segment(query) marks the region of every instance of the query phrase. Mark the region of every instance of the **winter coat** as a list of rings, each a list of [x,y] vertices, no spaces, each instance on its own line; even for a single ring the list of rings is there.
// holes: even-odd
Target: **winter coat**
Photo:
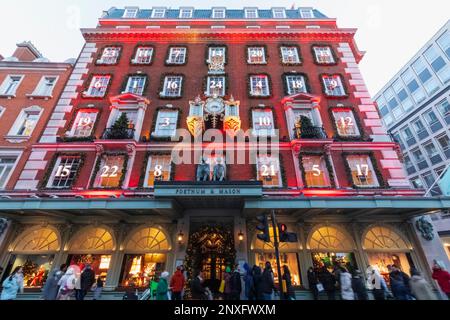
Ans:
[[[255,299],[258,300],[262,300],[263,298],[263,281],[261,273],[259,274],[253,274],[253,282],[255,295]]]
[[[161,278],[158,283],[158,285],[156,293],[156,300],[168,300],[168,294],[167,296],[168,290],[168,286],[167,279],[163,278]]]
[[[249,272],[249,269],[244,277],[244,287],[245,285],[244,293],[245,297],[249,300],[254,300],[256,295],[254,282],[254,278],[250,270]]]
[[[434,269],[433,272],[432,276],[438,283],[441,289],[444,293],[449,294],[450,292],[450,275],[447,271],[440,269]]]
[[[286,290],[288,291],[284,293],[286,298],[296,297],[295,296],[294,291],[292,286],[292,282],[291,275],[288,273],[284,273],[282,276],[282,280],[285,281],[286,285]]]
[[[355,299],[360,300],[369,300],[369,299],[366,287],[364,281],[362,277],[358,275],[357,275],[352,278],[352,288],[355,295]]]
[[[262,276],[262,293],[267,294],[272,294],[273,290],[274,289],[275,289],[274,283],[273,272],[269,269],[266,268],[263,273]]]
[[[57,300],[69,300],[74,289],[75,289],[77,281],[78,281],[75,273],[73,269],[69,267],[65,274],[62,276],[58,283],[59,287],[59,291],[57,296]]]
[[[407,286],[405,284],[404,280],[402,276],[398,274],[390,276],[390,281],[392,293],[397,300],[408,300],[408,294],[409,294]]]
[[[81,273],[80,280],[80,289],[83,290],[90,290],[95,281],[95,274],[93,270],[91,269],[86,269]]]
[[[44,286],[43,291],[43,299],[46,300],[56,300],[59,288],[58,283],[61,278],[64,274],[63,272],[59,270],[54,270],[48,277]]]
[[[418,275],[415,275],[411,277],[410,282],[410,286],[412,295],[418,300],[437,300],[437,299],[431,287],[428,283],[423,277]]]
[[[242,289],[241,276],[239,272],[238,271],[234,271],[231,276],[230,281],[231,293],[238,296],[241,293]]]
[[[318,284],[318,280],[317,275],[315,271],[308,271],[307,273],[308,281],[310,289]]]
[[[16,273],[13,277],[9,276],[4,280],[2,287],[3,285],[3,291],[2,289],[0,300],[15,300],[19,291],[23,292],[23,275],[19,274]]]
[[[227,272],[225,272],[224,275],[225,286],[224,290],[224,294],[230,294],[231,292],[231,274]]]
[[[172,292],[177,292],[175,293],[182,292],[183,289],[185,284],[185,279],[181,271],[179,270],[177,270],[172,277],[170,283],[170,287],[172,288]]]
[[[325,290],[329,292],[335,291],[336,287],[335,288],[336,282],[336,281],[333,275],[327,270],[325,271],[321,271],[318,276],[319,280],[322,284]]]
[[[205,287],[204,289],[201,279],[199,277],[195,277],[191,282],[191,288],[192,298],[195,300],[202,300],[206,299],[205,293],[206,293]]]
[[[355,299],[354,294],[352,287],[352,278],[349,272],[340,272],[340,278],[341,296],[343,300],[353,300]]]

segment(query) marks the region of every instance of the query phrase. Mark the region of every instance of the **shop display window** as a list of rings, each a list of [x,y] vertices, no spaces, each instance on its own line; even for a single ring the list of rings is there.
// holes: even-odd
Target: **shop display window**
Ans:
[[[5,277],[11,273],[17,266],[23,266],[24,284],[24,288],[41,288],[44,284],[51,269],[54,259],[54,255],[23,255],[20,254],[16,255],[12,255],[11,262],[3,276]]]
[[[287,265],[291,273],[292,285],[297,286],[301,286],[300,269],[299,271],[298,257],[297,253],[280,253],[280,258],[281,266]],[[268,261],[271,263],[274,274],[274,279],[275,283],[278,283],[278,272],[276,266],[276,257],[274,253],[262,252],[260,253],[256,253],[255,264],[264,270],[266,261]]]
[[[325,266],[330,272],[334,272],[335,266],[340,266],[345,267],[351,274],[357,267],[355,257],[353,253],[348,253],[326,252],[316,252],[312,254],[313,264],[314,268],[322,269]]]
[[[391,265],[395,266],[406,274],[410,275],[410,270],[414,265],[412,261],[411,257],[409,253],[392,253],[380,252],[378,253],[368,253],[368,259],[370,265],[377,268],[380,272],[380,273],[384,278],[387,284],[390,285],[389,280],[389,273],[388,266]]]
[[[121,273],[120,285],[124,287],[136,287],[143,288],[148,287],[150,282],[156,278],[158,278],[165,268],[167,258],[165,254],[153,253],[151,254],[131,254],[125,255]]]
[[[94,272],[96,277],[100,277],[104,282],[106,279],[107,273],[109,269],[111,260],[111,255],[91,254],[80,254],[76,255],[69,255],[68,260],[68,265],[77,265],[80,269],[81,272],[87,264],[90,264],[92,269]]]

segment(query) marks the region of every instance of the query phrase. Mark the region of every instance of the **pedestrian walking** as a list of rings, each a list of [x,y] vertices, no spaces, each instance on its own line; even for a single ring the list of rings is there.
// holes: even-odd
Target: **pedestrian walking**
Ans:
[[[182,267],[178,266],[174,274],[171,279],[170,284],[170,289],[172,293],[172,300],[182,300],[182,292],[185,284],[185,280],[184,276],[182,272]]]
[[[319,282],[323,285],[325,292],[326,290],[328,300],[335,300],[336,282],[336,280],[334,276],[326,267],[327,266],[323,266],[320,271],[318,275]]]
[[[411,272],[410,285],[411,289],[411,293],[417,301],[418,300],[437,300],[437,298],[433,291],[433,290],[430,284],[422,277],[421,272],[414,268],[412,268],[410,274]]]
[[[309,288],[311,291],[313,295],[313,299],[316,300],[318,300],[319,293],[318,286],[319,282],[318,278],[317,273],[313,268],[314,267],[310,267],[307,272],[307,276],[308,280]]]
[[[276,289],[274,283],[274,277],[271,265],[271,263],[267,261],[265,264],[265,268],[262,275],[262,294],[263,300],[272,300],[272,296],[274,292]]]
[[[17,266],[13,271],[10,276],[5,279],[2,285],[3,289],[1,293],[0,300],[16,300],[18,292],[23,293],[24,289],[24,283],[23,270],[22,266]]]
[[[90,264],[86,264],[86,265],[80,276],[80,290],[79,294],[78,299],[79,300],[83,301],[87,293],[92,287],[95,282],[95,273],[92,269]]]
[[[340,271],[340,287],[342,300],[355,300],[354,293],[352,287],[352,277],[348,270],[341,266]]]
[[[352,279],[352,288],[355,295],[355,300],[369,300],[367,290],[364,279],[360,270],[356,269],[354,272]]]
[[[233,300],[240,300],[240,296],[242,291],[242,287],[241,276],[238,266],[239,265],[236,265],[230,279],[230,299]]]
[[[204,284],[203,273],[199,270],[194,278],[191,282],[191,287],[192,299],[197,300],[206,300],[207,298],[207,292],[204,286]]]
[[[255,296],[255,300],[261,301],[259,300],[264,300],[263,283],[262,275],[262,271],[260,267],[255,265],[253,268],[253,281]]]
[[[61,278],[58,283],[59,287],[58,295],[57,296],[57,300],[71,300],[72,297],[74,293],[77,280],[76,271],[71,265],[67,270],[66,272]]]
[[[449,300],[450,300],[450,274],[446,271],[444,266],[442,262],[434,261],[432,277],[434,279],[437,281],[439,286],[444,293],[445,293]]]
[[[255,300],[256,296],[255,289],[253,273],[253,270],[246,262],[243,267],[244,267],[245,272],[244,279],[244,298],[247,300]]]
[[[292,285],[292,280],[290,271],[287,265],[284,265],[283,268],[282,282],[283,294],[285,300],[295,300],[295,294]]]
[[[96,281],[92,288],[93,292],[93,300],[100,300],[104,284],[104,283],[100,276],[98,276]]]
[[[168,291],[168,284],[169,272],[165,271],[164,272],[163,271],[159,280],[158,285],[156,292],[156,300],[169,300]]]
[[[59,284],[58,286],[59,281],[63,275],[64,275],[67,270],[67,266],[66,264],[62,264],[58,270],[54,270],[48,275],[47,279],[43,288],[43,297],[42,295],[43,300],[56,300],[57,295],[59,290]]]
[[[386,300],[387,287],[386,283],[384,279],[379,272],[378,269],[372,266],[368,266],[366,271],[367,279],[367,286],[372,292],[375,299],[376,300]]]
[[[228,266],[227,265],[224,275],[224,279],[223,279],[225,283],[224,292],[224,299],[227,300],[231,300],[231,268]]]

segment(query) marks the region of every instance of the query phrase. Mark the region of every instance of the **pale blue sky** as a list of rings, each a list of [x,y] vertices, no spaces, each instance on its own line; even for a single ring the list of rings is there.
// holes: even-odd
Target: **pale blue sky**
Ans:
[[[100,1],[88,0],[13,0],[0,3],[0,28],[1,32],[0,53],[6,56],[11,55],[17,42],[29,39],[47,57],[53,61],[60,61],[77,56],[83,44],[83,39],[79,31],[79,27],[95,27],[96,21],[103,11],[113,6],[120,7],[135,5],[144,8],[161,5],[176,8],[180,6],[194,6],[199,9],[225,5],[229,8],[240,8],[244,5],[265,8],[280,6],[291,7],[295,2],[295,7],[304,6],[311,6],[318,9],[328,16],[338,18],[338,26],[358,28],[357,41],[360,49],[368,52],[361,64],[361,68],[369,89],[373,96],[449,19],[450,2],[443,0],[412,1],[406,0],[282,0],[275,1],[261,0],[208,0],[104,0]]]

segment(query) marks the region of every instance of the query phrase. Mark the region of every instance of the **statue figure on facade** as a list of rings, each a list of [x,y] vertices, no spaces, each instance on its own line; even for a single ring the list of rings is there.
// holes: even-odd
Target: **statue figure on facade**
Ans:
[[[207,164],[204,158],[201,159],[202,163],[197,166],[197,171],[196,180],[199,181],[209,181],[210,179],[210,168],[209,164]]]
[[[223,162],[222,158],[218,158],[213,170],[213,181],[225,181],[226,179],[226,166]]]

